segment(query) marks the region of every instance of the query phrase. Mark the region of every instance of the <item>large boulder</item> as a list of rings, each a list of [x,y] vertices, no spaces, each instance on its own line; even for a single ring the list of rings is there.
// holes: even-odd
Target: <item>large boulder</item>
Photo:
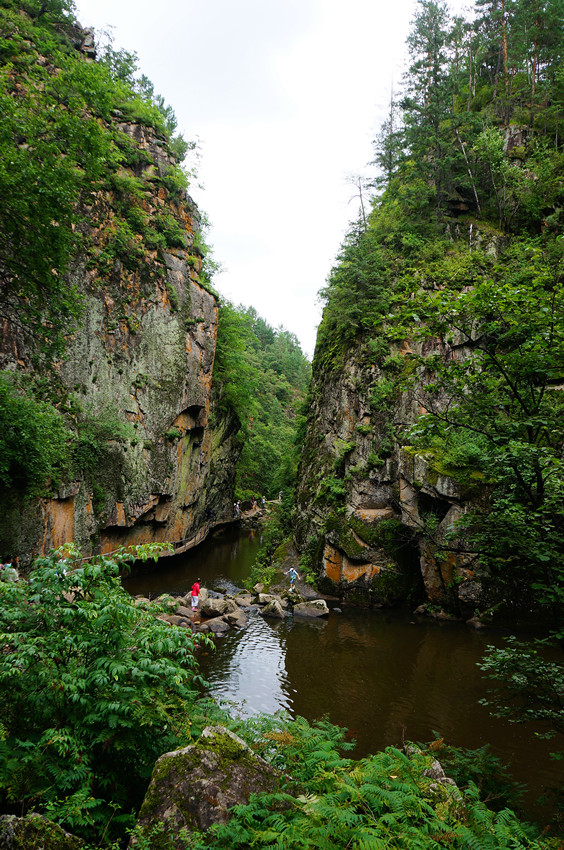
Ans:
[[[243,612],[239,607],[236,611],[230,612],[224,615],[224,619],[228,622],[230,626],[237,628],[244,628],[248,623],[248,618],[244,611]]]
[[[272,792],[279,787],[282,775],[252,751],[242,740],[223,726],[206,727],[197,744],[161,756],[155,766],[152,779],[140,812],[136,833],[131,839],[129,847],[159,846],[159,850],[183,850],[191,845],[189,837],[183,838],[182,833],[208,829],[213,823],[226,823],[229,818],[229,809],[235,805],[248,803],[250,794],[262,791]]]
[[[233,599],[222,597],[218,598],[208,598],[200,604],[201,613],[205,616],[215,617],[234,611],[238,609],[238,605]]]
[[[319,618],[317,617],[325,617],[329,616],[329,609],[325,601],[326,600],[318,599],[303,602],[296,604],[293,610],[295,616]]]
[[[12,815],[5,815],[0,817],[0,850],[52,850],[79,850],[84,847],[84,842],[80,839],[65,831],[57,824],[36,813],[31,813],[24,817],[19,817]]]
[[[212,633],[216,635],[222,635],[229,631],[230,627],[229,623],[222,617],[218,617],[208,621],[207,626],[207,631]]]
[[[284,619],[286,615],[282,606],[281,601],[277,599],[274,599],[266,605],[260,612],[261,615],[266,618],[280,619]]]
[[[258,605],[267,605],[274,601],[279,601],[282,607],[286,608],[288,605],[288,600],[285,598],[281,598],[279,595],[262,593],[258,595]]]
[[[168,623],[171,625],[188,628],[192,628],[192,622],[188,618],[184,617],[174,614],[164,614],[156,618],[164,622]]]
[[[244,607],[248,607],[252,604],[253,598],[250,593],[238,593],[234,598],[238,606]]]
[[[200,611],[204,616],[213,617],[220,616],[228,610],[228,606],[226,600],[223,598],[207,598],[200,606]]]
[[[176,610],[176,616],[183,617],[187,619],[191,619],[193,615],[192,608],[183,605],[179,605]]]

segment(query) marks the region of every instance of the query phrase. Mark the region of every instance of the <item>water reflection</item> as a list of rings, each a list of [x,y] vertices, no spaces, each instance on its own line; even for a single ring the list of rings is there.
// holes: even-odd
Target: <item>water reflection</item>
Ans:
[[[283,709],[311,720],[327,715],[332,722],[347,727],[358,743],[354,755],[360,757],[405,740],[432,741],[434,730],[455,746],[477,748],[488,742],[495,754],[510,765],[516,778],[530,786],[529,807],[545,785],[563,785],[564,763],[551,761],[548,755],[555,745],[535,738],[533,726],[517,726],[491,717],[479,702],[488,689],[476,665],[488,644],[501,645],[502,636],[494,632],[476,632],[461,624],[417,621],[408,613],[399,611],[368,611],[345,608],[341,615],[332,613],[327,621],[265,621],[257,613],[251,615],[247,629],[231,632],[217,641],[217,649],[201,659],[202,672],[215,698],[237,702],[246,715]],[[125,582],[129,592],[155,596],[162,592],[186,593],[199,574],[208,588],[232,590],[242,586],[260,546],[260,535],[227,530],[189,553],[161,561],[151,574],[138,574]]]
[[[211,692],[217,700],[233,701],[239,705],[241,712],[247,716],[261,712],[273,713],[280,709],[291,710],[292,703],[285,665],[287,632],[281,624],[268,622],[255,613],[251,618],[247,628],[220,642],[212,657],[205,664],[204,675],[209,683]]]
[[[475,666],[488,644],[500,644],[503,638],[496,633],[479,633],[456,623],[415,622],[404,611],[370,612],[346,608],[342,615],[332,613],[327,621],[286,620],[274,626],[257,615],[252,617],[246,630],[221,638],[214,653],[204,660],[203,673],[215,698],[237,702],[244,716],[283,709],[311,720],[326,716],[334,723],[345,726],[357,742],[354,757],[361,757],[390,745],[401,745],[405,740],[425,742],[433,739],[435,731],[451,744],[475,749],[489,742],[495,755],[511,765],[516,779],[530,785],[529,806],[545,786],[562,782],[562,766],[550,760],[551,743],[535,739],[533,726],[516,726],[492,717],[478,701],[486,695],[488,685]]]
[[[240,588],[244,579],[248,576],[262,542],[262,534],[254,531],[240,531],[238,527],[231,526],[217,531],[203,543],[196,548],[181,555],[168,557],[160,560],[156,567],[153,561],[145,565],[137,564],[133,575],[124,580],[124,585],[131,594],[148,596],[152,598],[162,593],[178,595],[187,593],[198,576],[202,578],[205,587],[222,587],[229,591]]]

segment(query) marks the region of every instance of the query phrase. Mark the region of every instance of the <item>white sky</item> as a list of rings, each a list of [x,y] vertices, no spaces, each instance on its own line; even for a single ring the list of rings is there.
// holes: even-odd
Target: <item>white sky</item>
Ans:
[[[387,114],[392,78],[399,84],[403,67],[404,45],[416,0],[163,0],[76,0],[77,15],[83,26],[94,26],[98,33],[113,26],[114,47],[138,53],[140,72],[145,73],[178,116],[178,130],[188,139],[200,138],[202,157],[198,175],[204,191],[192,186],[190,192],[212,222],[208,240],[225,271],[215,279],[216,289],[236,304],[252,305],[274,328],[281,325],[297,335],[305,353],[312,357],[320,311],[317,294],[323,286],[348,225],[358,214],[356,190],[346,177],[371,170],[364,167],[374,157],[371,144]]]

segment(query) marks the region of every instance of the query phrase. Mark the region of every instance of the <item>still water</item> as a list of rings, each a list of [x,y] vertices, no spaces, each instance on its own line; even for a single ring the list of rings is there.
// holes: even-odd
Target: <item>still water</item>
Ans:
[[[216,650],[201,657],[201,668],[214,698],[234,702],[243,715],[281,710],[313,720],[327,715],[332,722],[346,727],[357,743],[353,756],[361,757],[389,745],[400,745],[404,741],[431,741],[437,731],[451,745],[473,748],[489,743],[493,752],[511,767],[514,777],[529,786],[525,809],[529,817],[542,817],[533,802],[545,787],[564,783],[562,763],[551,761],[548,754],[556,745],[535,738],[535,729],[492,718],[480,703],[489,688],[476,665],[488,644],[501,645],[504,637],[496,631],[475,631],[460,623],[439,623],[413,617],[409,612],[395,610],[373,611],[344,607],[341,614],[332,611],[327,621],[265,621],[257,613],[251,615],[248,627],[217,640]],[[123,583],[132,594],[186,593],[199,575],[206,587],[230,592],[239,587],[248,574],[260,544],[260,533],[226,530],[185,555],[161,561],[157,571],[129,578]]]

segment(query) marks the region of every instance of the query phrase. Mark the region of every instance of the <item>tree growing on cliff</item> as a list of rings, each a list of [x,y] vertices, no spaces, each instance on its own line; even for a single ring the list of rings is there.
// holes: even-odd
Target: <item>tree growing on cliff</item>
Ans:
[[[437,262],[434,269],[433,284],[415,293],[409,309],[415,307],[421,320],[416,327],[405,313],[415,338],[441,340],[437,352],[419,360],[432,377],[419,395],[427,414],[419,419],[412,432],[416,445],[434,452],[438,463],[448,466],[449,446],[471,442],[479,451],[467,460],[466,473],[472,472],[484,489],[483,507],[466,514],[462,523],[469,546],[496,585],[517,598],[525,589],[557,620],[564,604],[564,471],[562,456],[564,441],[564,399],[561,389],[564,372],[564,288],[561,276],[563,244],[527,239],[516,241],[493,264],[477,252],[460,267],[457,283],[453,258]],[[450,469],[453,475],[470,482],[463,469]]]
[[[116,117],[149,126],[171,143],[173,155],[181,162],[187,150],[196,147],[179,137],[172,139],[175,126],[174,114],[146,81],[137,83],[134,78],[135,56],[124,51],[108,52],[107,61],[87,62],[75,45],[77,29],[71,0],[28,0],[24,4],[6,1],[0,4],[0,108],[3,118],[0,127],[0,317],[42,355],[57,356],[64,350],[65,335],[73,331],[82,314],[83,292],[68,273],[78,253],[88,254],[92,225],[100,224],[92,210],[93,196],[112,188],[114,211],[118,213],[107,230],[107,239],[102,250],[89,260],[100,268],[119,257],[126,265],[139,254],[138,233],[143,237],[147,251],[183,240],[183,233],[169,215],[149,224],[139,203],[140,182],[123,170],[138,163],[139,153],[133,150],[129,138],[117,126]],[[188,182],[188,174],[175,166],[161,180],[175,199]]]

